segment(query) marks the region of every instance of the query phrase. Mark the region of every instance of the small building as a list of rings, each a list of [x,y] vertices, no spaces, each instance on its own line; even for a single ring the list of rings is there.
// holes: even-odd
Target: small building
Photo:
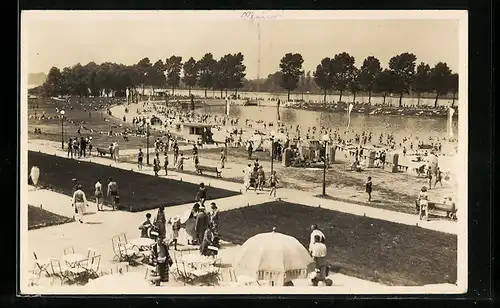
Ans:
[[[203,143],[212,143],[212,134],[211,129],[213,126],[212,124],[198,123],[181,123],[176,126],[178,132],[182,134],[186,140],[196,141],[200,137]]]

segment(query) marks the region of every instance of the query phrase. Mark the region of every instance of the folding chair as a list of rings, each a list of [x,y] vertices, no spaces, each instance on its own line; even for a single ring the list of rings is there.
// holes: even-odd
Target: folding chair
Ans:
[[[129,270],[129,266],[130,266],[128,262],[121,262],[116,265],[116,272],[119,273],[123,273],[125,269],[125,272],[128,272]]]
[[[99,276],[98,273],[100,265],[101,257],[101,255],[95,255],[88,260],[88,263],[86,267],[87,273],[88,271],[89,278],[94,279],[98,277]]]
[[[50,274],[48,270],[49,266],[51,265],[50,260],[44,261],[40,261],[37,256],[35,252],[33,252],[33,254],[35,262],[33,273],[36,278],[36,283],[38,282],[43,272],[47,273],[46,274],[46,276],[50,276]]]
[[[92,248],[88,248],[87,257],[90,261],[91,258],[96,256],[97,254],[96,250],[95,250]]]
[[[74,247],[72,246],[68,247],[67,247],[63,249],[63,251],[64,255],[73,254],[75,253]]]
[[[68,275],[70,282],[75,283],[84,283],[88,278],[88,273],[87,269],[89,261],[88,259],[86,260],[82,260],[76,267],[72,267],[68,268]]]
[[[145,279],[150,282],[155,283],[162,278],[159,276],[158,275],[155,267],[147,265],[146,268],[145,275]]]
[[[141,263],[141,262],[144,258],[144,256],[142,256],[138,255],[138,253],[125,244],[121,242],[118,242],[118,249],[120,257],[120,262],[125,261],[126,261],[131,265],[137,265]]]
[[[64,282],[70,282],[70,277],[68,274],[67,268],[61,265],[61,262],[58,260],[51,260],[50,262],[53,275],[53,279],[54,278],[59,278],[62,286]],[[52,286],[54,279],[50,282]]]

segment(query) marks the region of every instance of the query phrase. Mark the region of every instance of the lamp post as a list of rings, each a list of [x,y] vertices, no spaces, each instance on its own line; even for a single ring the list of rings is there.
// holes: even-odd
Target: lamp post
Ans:
[[[274,155],[274,131],[272,131],[271,134],[270,139],[271,137],[271,174],[273,173],[273,169]]]
[[[61,144],[63,150],[64,148],[64,119],[65,111],[63,110],[60,111],[61,119]]]
[[[147,140],[146,159],[146,163],[149,167],[149,138],[150,134],[149,129],[150,123],[150,119],[149,116],[146,120],[147,132],[146,130]]]
[[[327,152],[327,145],[330,138],[329,139],[329,135],[324,135],[322,138],[322,139],[324,143],[324,159],[323,174],[322,193],[323,196],[326,196],[326,178],[327,160],[328,159]]]

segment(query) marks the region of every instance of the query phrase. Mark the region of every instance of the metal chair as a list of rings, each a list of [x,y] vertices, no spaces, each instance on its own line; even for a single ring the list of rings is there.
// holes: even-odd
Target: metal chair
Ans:
[[[53,259],[50,262],[53,275],[53,279],[54,278],[59,278],[62,286],[64,282],[70,282],[70,276],[69,276],[67,268],[66,268],[60,264],[62,263],[58,260]],[[54,279],[50,282],[52,286]]]
[[[68,247],[67,247],[63,249],[63,251],[64,255],[73,254],[75,253],[74,247],[72,246]]]
[[[37,256],[35,252],[33,252],[35,263],[33,271],[34,276],[35,274],[36,279],[36,283],[38,282],[43,272],[47,273],[46,274],[46,276],[50,276],[48,269],[51,264],[50,265],[50,260],[44,261],[40,261]]]

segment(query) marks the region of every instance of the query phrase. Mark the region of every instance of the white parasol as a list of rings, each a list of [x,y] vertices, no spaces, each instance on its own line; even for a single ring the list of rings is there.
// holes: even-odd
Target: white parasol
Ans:
[[[38,167],[37,166],[33,166],[31,169],[30,176],[35,187],[37,185],[39,179],[40,171]]]
[[[239,275],[244,275],[259,280],[263,280],[272,281],[275,286],[281,286],[286,282],[295,279],[307,277],[307,268],[311,264],[312,259],[309,253],[303,245],[296,238],[274,231],[269,233],[264,233],[253,236],[244,243],[235,258],[233,265],[236,269]]]

